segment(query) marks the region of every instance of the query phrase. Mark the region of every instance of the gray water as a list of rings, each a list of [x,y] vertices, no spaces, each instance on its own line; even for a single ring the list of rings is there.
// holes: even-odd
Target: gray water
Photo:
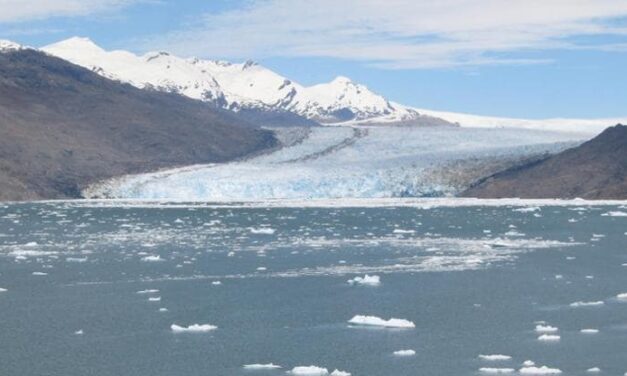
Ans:
[[[481,367],[520,369],[525,360],[561,370],[564,375],[585,375],[590,367],[599,367],[604,375],[623,375],[627,370],[627,303],[615,297],[627,288],[627,218],[615,215],[627,212],[625,206],[546,206],[521,210],[513,206],[314,208],[219,207],[206,204],[172,205],[105,205],[67,202],[0,205],[0,287],[7,290],[0,293],[0,375],[284,375],[295,366],[316,366],[370,376],[439,375],[477,375]],[[412,329],[361,327],[347,323],[356,314],[411,320],[416,326]],[[540,342],[534,328],[541,321],[558,328],[559,342]],[[197,324],[212,324],[219,328],[204,333],[174,333],[169,326]],[[380,276],[381,286],[350,285],[347,280],[367,274]],[[284,368],[276,370],[245,370],[242,365],[271,362]],[[489,362],[478,358],[481,353],[511,355],[511,360]],[[393,351],[415,349],[415,356],[399,357]],[[603,302],[593,306],[573,307],[571,302]],[[584,328],[599,329],[597,334],[579,333]],[[159,292],[137,294],[151,288]]]

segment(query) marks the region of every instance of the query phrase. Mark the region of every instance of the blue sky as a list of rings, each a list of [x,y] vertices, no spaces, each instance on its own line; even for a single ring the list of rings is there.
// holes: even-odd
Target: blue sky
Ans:
[[[621,117],[627,114],[627,0],[439,0],[354,0],[289,0],[204,1],[194,0],[0,0],[0,37],[37,47],[76,35],[88,37],[106,49],[121,48],[140,53],[152,50],[167,50],[180,55],[241,61],[250,58],[304,85],[328,81],[338,75],[346,76],[397,102],[422,108],[490,115],[532,118],[555,117]]]

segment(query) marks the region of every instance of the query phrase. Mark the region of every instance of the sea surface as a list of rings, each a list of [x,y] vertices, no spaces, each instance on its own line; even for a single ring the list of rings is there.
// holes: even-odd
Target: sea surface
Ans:
[[[545,374],[559,370],[565,375],[589,375],[598,366],[601,375],[623,375],[627,370],[627,294],[627,263],[627,203],[479,201],[418,201],[390,200],[382,204],[320,205],[242,204],[103,201],[49,202],[0,205],[0,338],[0,375],[23,376],[104,376],[287,375],[296,366],[314,376],[341,370],[354,376],[479,375],[497,372]],[[358,315],[371,316],[366,322],[392,325],[402,319],[403,328],[348,323]],[[283,368],[250,370],[243,366],[271,363]],[[358,283],[367,273],[370,284]]]

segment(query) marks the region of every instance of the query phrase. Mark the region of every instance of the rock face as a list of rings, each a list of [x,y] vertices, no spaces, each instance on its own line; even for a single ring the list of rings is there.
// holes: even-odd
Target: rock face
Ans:
[[[521,167],[500,172],[479,182],[461,195],[468,197],[493,198],[515,197],[526,198],[569,198],[602,199],[627,199],[627,126],[621,124],[608,128],[595,138],[579,146],[542,160]]]
[[[244,120],[231,113],[179,95],[140,89],[108,79],[88,70],[58,58],[30,49],[4,49],[0,54],[0,200],[46,199],[79,197],[81,189],[87,184],[117,175],[154,170],[167,167],[232,160],[276,145],[277,141],[271,132],[257,129]]]

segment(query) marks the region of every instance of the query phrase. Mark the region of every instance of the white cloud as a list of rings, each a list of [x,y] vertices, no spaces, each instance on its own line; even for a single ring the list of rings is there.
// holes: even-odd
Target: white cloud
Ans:
[[[48,18],[58,16],[80,16],[122,7],[137,1],[131,0],[0,0],[0,23],[6,23],[17,22]]]
[[[625,30],[617,20],[627,16],[627,1],[621,0],[338,0],[250,0],[244,8],[201,16],[201,20],[183,30],[159,36],[147,41],[147,46],[168,49],[181,54],[235,58],[282,56],[318,56],[354,60],[385,68],[422,68],[496,64],[518,64],[543,63],[551,60],[524,57],[524,52],[542,50],[581,48],[572,38],[583,36],[625,35]],[[582,47],[616,51],[623,43],[606,44],[599,42]]]

